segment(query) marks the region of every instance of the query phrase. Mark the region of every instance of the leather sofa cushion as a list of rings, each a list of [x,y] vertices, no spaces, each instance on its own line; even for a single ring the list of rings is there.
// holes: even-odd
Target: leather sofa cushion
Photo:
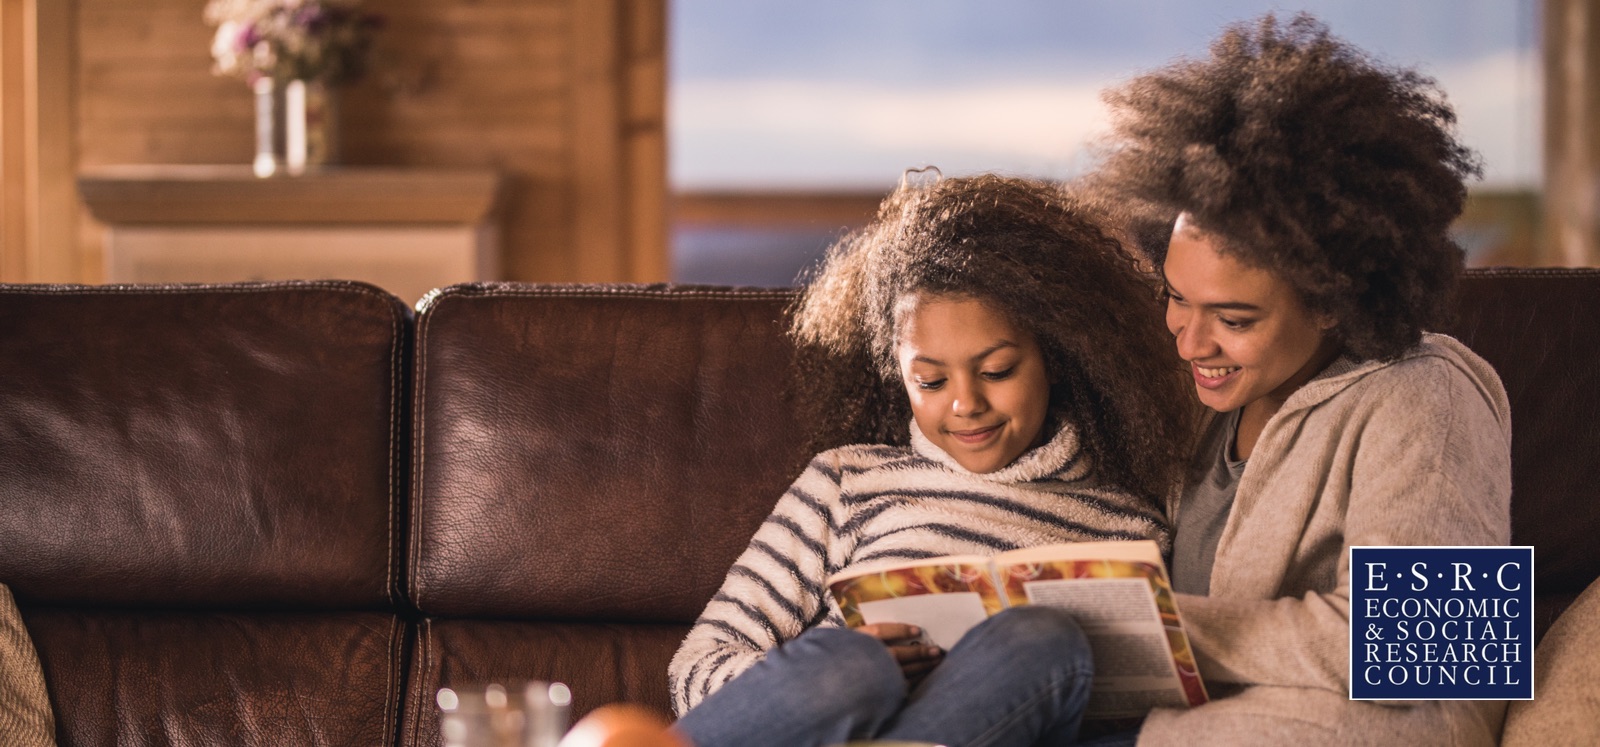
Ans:
[[[397,585],[393,522],[402,474],[404,344],[409,342],[409,311],[397,299],[370,285],[328,282],[209,286],[0,286],[0,501],[0,578],[29,603],[237,608],[383,608]]]
[[[401,661],[406,627],[397,617],[383,613],[175,613],[92,611],[76,608],[37,608],[25,611],[24,617],[38,649],[58,722],[58,741],[64,745],[368,745],[393,744],[404,671]]]
[[[692,622],[763,518],[804,463],[799,430],[785,396],[790,355],[781,317],[790,293],[685,287],[470,285],[449,288],[425,305],[417,317],[411,599],[424,614],[573,621]]]

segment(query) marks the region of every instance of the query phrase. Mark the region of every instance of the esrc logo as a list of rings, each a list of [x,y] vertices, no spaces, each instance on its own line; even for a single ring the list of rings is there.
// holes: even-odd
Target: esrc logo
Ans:
[[[1429,547],[1361,546],[1350,548],[1351,588],[1351,699],[1417,700],[1422,699],[1531,699],[1533,695],[1533,547]]]

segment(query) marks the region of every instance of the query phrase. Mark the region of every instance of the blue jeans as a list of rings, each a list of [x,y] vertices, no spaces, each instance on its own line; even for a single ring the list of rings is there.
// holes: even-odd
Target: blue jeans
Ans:
[[[835,745],[854,739],[925,741],[952,747],[1066,745],[1075,740],[1092,680],[1092,658],[1085,637],[1069,614],[1045,607],[1022,607],[1004,611],[969,631],[910,694],[902,673],[882,642],[858,632],[836,628],[813,628],[775,650],[685,714],[675,727],[698,747],[801,746]]]

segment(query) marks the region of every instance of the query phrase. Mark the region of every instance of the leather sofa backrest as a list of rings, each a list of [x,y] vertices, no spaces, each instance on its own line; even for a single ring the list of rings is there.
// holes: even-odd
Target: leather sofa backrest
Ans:
[[[780,318],[790,293],[681,287],[468,285],[452,287],[427,303],[417,320],[413,505],[409,594],[416,607],[429,616],[628,622],[690,623],[805,459],[798,452],[801,436],[785,398],[790,354]]]
[[[1594,550],[1600,531],[1600,269],[1497,269],[1469,271],[1461,289],[1460,317],[1453,333],[1496,368],[1508,393],[1512,415],[1513,441],[1512,543],[1535,546],[1535,588],[1539,599],[1536,630],[1541,636],[1561,610],[1600,574],[1600,554]]]
[[[403,346],[409,334],[407,311],[398,300],[369,285],[320,283],[258,286],[84,287],[6,286],[0,293],[0,480],[8,507],[0,516],[0,577],[36,603],[146,606],[383,609],[394,578],[391,519],[402,482]]]

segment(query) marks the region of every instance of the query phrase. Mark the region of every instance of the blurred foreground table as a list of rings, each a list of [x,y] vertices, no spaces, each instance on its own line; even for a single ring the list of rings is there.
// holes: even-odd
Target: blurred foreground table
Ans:
[[[133,165],[86,169],[78,178],[80,192],[93,215],[106,224],[105,261],[107,282],[219,282],[292,279],[348,279],[372,282],[413,304],[432,288],[459,282],[496,279],[501,258],[496,207],[502,177],[489,169],[333,167],[293,177],[256,178],[249,166]]]

